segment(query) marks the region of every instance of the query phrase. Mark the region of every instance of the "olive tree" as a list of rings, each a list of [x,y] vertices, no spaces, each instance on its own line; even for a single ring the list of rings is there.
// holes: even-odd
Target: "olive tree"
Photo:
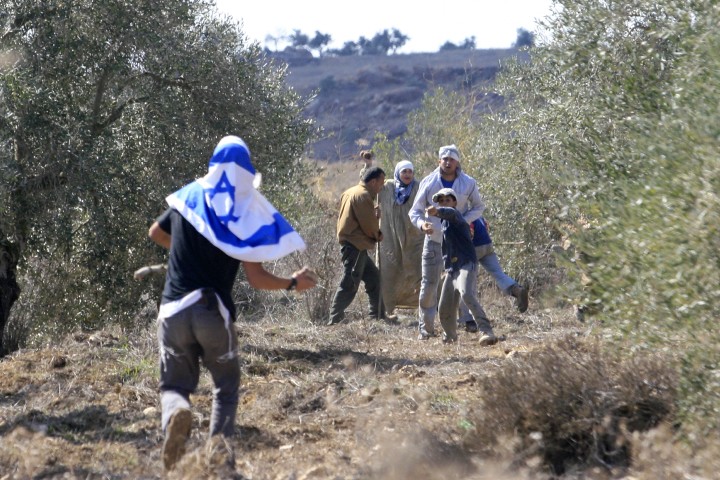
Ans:
[[[720,209],[718,174],[718,64],[716,52],[720,41],[716,26],[719,19],[716,2],[702,0],[687,2],[635,0],[600,2],[589,0],[560,0],[556,15],[546,21],[547,42],[533,49],[531,62],[508,65],[498,80],[497,89],[511,100],[504,112],[483,123],[477,144],[492,160],[488,170],[507,174],[496,176],[494,199],[522,195],[531,209],[543,204],[549,228],[558,231],[567,255],[564,259],[569,277],[562,282],[568,297],[597,312],[598,324],[615,343],[624,342],[633,350],[660,349],[678,353],[681,376],[681,415],[686,424],[716,431],[720,394],[717,372],[720,364],[717,329],[719,291],[718,216]]]
[[[201,0],[170,0],[162,3],[148,0],[7,0],[0,17],[0,228],[0,333],[8,320],[13,304],[18,301],[16,315],[28,322],[50,330],[99,325],[111,321],[128,322],[148,287],[131,282],[133,268],[160,258],[160,252],[145,240],[148,224],[164,209],[163,197],[204,172],[216,141],[226,134],[238,134],[249,144],[255,165],[265,176],[268,196],[282,208],[293,204],[303,170],[299,160],[312,127],[301,115],[302,103],[284,82],[285,72],[265,59],[258,44],[249,43],[235,23],[216,14],[212,3]]]

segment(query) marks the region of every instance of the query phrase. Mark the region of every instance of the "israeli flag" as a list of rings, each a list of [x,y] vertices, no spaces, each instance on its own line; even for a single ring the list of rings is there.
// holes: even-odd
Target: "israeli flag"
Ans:
[[[300,236],[287,221],[257,189],[260,183],[260,174],[256,172],[251,162],[249,149],[243,140],[235,136],[226,136],[218,143],[210,160],[207,174],[167,197],[166,201],[194,226],[199,233],[228,255],[241,261],[260,262],[276,260],[293,252],[305,250],[306,245]]]

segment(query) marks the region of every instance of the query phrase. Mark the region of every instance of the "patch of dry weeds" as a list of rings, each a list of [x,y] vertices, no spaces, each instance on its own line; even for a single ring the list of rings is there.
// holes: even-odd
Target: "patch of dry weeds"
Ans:
[[[438,478],[499,479],[551,478],[542,462],[517,462],[516,439],[511,435],[494,445],[494,456],[482,455],[473,440],[484,401],[482,386],[506,369],[568,334],[581,342],[586,326],[576,323],[571,310],[546,309],[517,314],[511,300],[491,291],[482,296],[485,307],[503,341],[492,347],[480,347],[477,335],[460,331],[458,344],[444,346],[438,336],[425,342],[416,340],[416,312],[402,309],[396,324],[365,320],[361,299],[351,306],[347,322],[330,328],[289,314],[282,318],[276,314],[237,323],[244,375],[237,421],[237,436],[224,445],[207,445],[212,385],[205,373],[197,393],[192,396],[194,423],[187,454],[168,478],[312,479],[317,478],[433,479]],[[45,349],[18,351],[0,362],[0,478],[162,478],[160,421],[155,336],[152,324],[145,333],[129,337],[117,332],[75,335]],[[652,444],[646,436],[628,440],[640,450],[633,457],[651,469]],[[588,469],[586,478],[601,478]]]

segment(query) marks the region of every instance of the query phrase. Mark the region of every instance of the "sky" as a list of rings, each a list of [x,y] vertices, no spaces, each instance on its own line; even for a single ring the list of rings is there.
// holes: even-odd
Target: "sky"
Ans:
[[[386,29],[390,31],[395,28],[410,38],[406,44],[398,53],[436,52],[447,40],[458,45],[474,35],[477,49],[510,47],[517,37],[517,31],[520,27],[530,31],[537,31],[536,19],[541,19],[550,13],[552,0],[440,0],[436,3],[390,0],[363,0],[355,2],[346,2],[339,0],[215,0],[219,11],[243,22],[243,31],[251,39],[274,50],[276,45],[266,42],[266,36],[280,37],[292,34],[296,29],[312,38],[316,31],[332,36],[329,48],[341,48],[346,41],[356,41],[362,36],[369,39]],[[278,45],[281,49],[287,44]]]

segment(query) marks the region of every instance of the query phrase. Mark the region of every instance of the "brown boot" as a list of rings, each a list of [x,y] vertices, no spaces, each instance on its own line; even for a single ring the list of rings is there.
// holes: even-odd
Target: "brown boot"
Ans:
[[[516,298],[516,306],[519,312],[523,313],[528,310],[529,302],[528,290],[518,284],[514,284],[511,288],[510,292],[512,296]]]
[[[162,453],[164,467],[166,472],[172,470],[177,462],[178,462],[185,452],[185,444],[190,434],[192,423],[192,416],[191,411],[185,408],[180,408],[171,417],[166,428],[165,437]]]

